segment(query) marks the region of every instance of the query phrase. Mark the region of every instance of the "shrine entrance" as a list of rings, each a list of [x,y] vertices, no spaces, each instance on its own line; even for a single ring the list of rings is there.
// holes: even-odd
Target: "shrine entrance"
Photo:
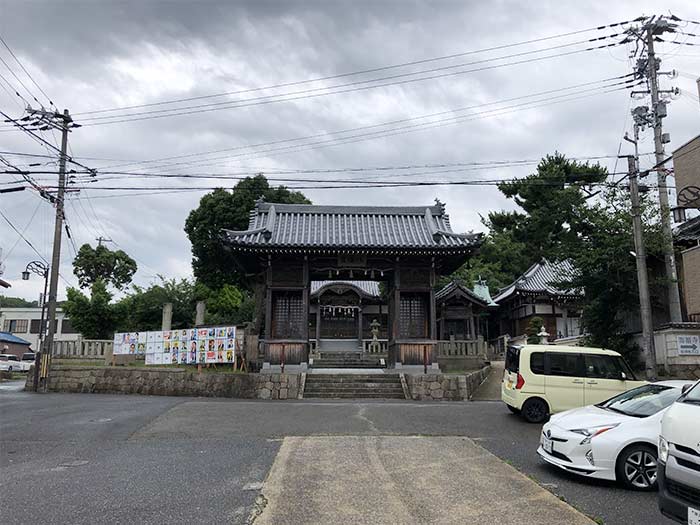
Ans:
[[[437,365],[436,349],[438,342],[435,287],[438,276],[449,274],[463,264],[481,242],[481,234],[453,232],[443,204],[439,202],[432,206],[326,206],[265,203],[259,201],[251,213],[249,229],[241,231],[223,231],[223,240],[235,263],[255,283],[256,313],[253,331],[260,339],[260,358],[264,368],[279,364],[307,366],[311,353],[319,349],[327,351],[337,340],[357,351],[383,352],[388,367]],[[385,283],[381,294],[379,282]]]
[[[374,335],[386,342],[387,324],[388,324],[386,300],[381,296],[379,283],[375,281],[358,281],[337,280],[333,281],[312,281],[311,286],[309,319],[310,325],[310,341],[313,349],[328,351],[366,351]],[[379,324],[376,335],[372,333],[372,322]]]

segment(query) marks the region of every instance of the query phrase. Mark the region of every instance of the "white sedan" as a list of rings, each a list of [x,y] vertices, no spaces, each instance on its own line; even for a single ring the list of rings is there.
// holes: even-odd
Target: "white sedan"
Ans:
[[[656,488],[657,478],[657,446],[662,415],[671,404],[681,395],[683,386],[689,382],[674,380],[647,384],[617,395],[604,402],[555,414],[543,428],[537,453],[547,462],[575,474],[593,478],[617,481],[632,489],[639,490],[652,490]]]

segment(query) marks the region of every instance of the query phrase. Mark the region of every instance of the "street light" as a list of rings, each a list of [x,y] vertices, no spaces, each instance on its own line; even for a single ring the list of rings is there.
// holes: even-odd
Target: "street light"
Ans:
[[[44,277],[44,292],[41,299],[42,307],[40,325],[38,350],[36,354],[34,376],[34,392],[38,391],[39,371],[45,331],[45,311],[46,297],[49,273],[49,266],[41,261],[33,261],[28,263],[25,269],[22,273],[22,280],[28,281],[30,276],[30,272],[38,275]]]

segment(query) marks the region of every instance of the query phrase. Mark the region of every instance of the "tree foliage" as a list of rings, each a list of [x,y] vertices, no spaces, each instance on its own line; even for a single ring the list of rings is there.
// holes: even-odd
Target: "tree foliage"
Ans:
[[[80,290],[73,288],[67,288],[67,298],[62,307],[67,316],[71,319],[73,327],[84,337],[90,339],[111,339],[119,320],[119,310],[111,303],[112,295],[108,290],[103,280],[98,279],[91,285],[91,297],[85,296]]]
[[[267,202],[298,204],[311,203],[302,193],[289,190],[283,186],[271,187],[265,177],[261,174],[254,177],[248,177],[240,181],[232,191],[217,189],[202,198],[198,207],[190,212],[185,224],[185,230],[192,245],[192,263],[194,275],[198,281],[212,289],[220,289],[227,283],[246,289],[249,285],[233,265],[230,256],[225,250],[220,237],[222,229],[243,230],[248,228],[250,212],[253,208],[257,199],[262,198]]]
[[[545,257],[553,259],[562,258],[577,246],[579,233],[576,222],[579,210],[587,206],[587,196],[582,189],[588,184],[604,181],[608,173],[604,167],[573,161],[558,152],[542,159],[534,172],[521,180],[501,183],[498,190],[518,206],[518,211],[494,211],[482,220],[488,231],[479,254],[458,271],[459,276],[470,283],[480,275],[487,280],[493,292],[513,281],[533,264]]]
[[[577,217],[579,235],[577,248],[568,254],[577,270],[569,282],[563,283],[567,287],[583,289],[585,296],[582,315],[582,323],[589,336],[589,344],[614,349],[632,357],[635,349],[630,346],[628,339],[624,336],[625,320],[639,313],[639,297],[633,239],[629,197],[623,190],[613,189],[606,192],[603,199],[597,204],[580,208]],[[650,196],[645,196],[643,217],[645,246],[648,261],[663,260],[663,235],[658,222],[658,211]],[[660,297],[663,280],[651,278],[652,297]],[[655,288],[660,293],[653,293]]]
[[[88,244],[84,244],[80,248],[73,262],[74,273],[81,288],[90,288],[99,280],[106,284],[110,284],[117,289],[122,289],[130,283],[137,268],[136,262],[122,250],[113,251],[102,245],[93,248]]]
[[[632,231],[629,196],[625,189],[614,188],[601,190],[592,200],[588,184],[605,181],[607,173],[603,167],[569,160],[559,153],[543,158],[534,173],[520,181],[502,183],[497,187],[518,206],[518,210],[492,212],[482,221],[489,229],[479,254],[454,274],[470,284],[479,276],[486,278],[493,292],[513,281],[533,264],[543,258],[553,260],[571,259],[576,271],[571,279],[557,284],[561,287],[583,290],[582,323],[592,345],[616,349],[633,358],[635,352],[624,332],[626,321],[638,315],[639,301]],[[645,242],[649,261],[663,261],[661,249],[662,235],[658,225],[658,211],[653,202],[653,196],[646,195],[643,216]],[[655,287],[663,287],[663,282],[651,278]]]
[[[12,308],[13,307],[38,307],[38,301],[28,301],[22,298],[0,295],[0,307]]]
[[[179,280],[173,279],[168,280],[161,277],[159,284],[152,284],[148,287],[133,286],[132,290],[116,305],[121,314],[119,326],[119,331],[135,331],[158,330],[162,327],[162,313],[163,305],[171,302],[173,306],[172,319],[172,329],[178,329],[194,326],[196,296],[195,285],[190,281],[186,279]]]
[[[540,344],[540,338],[538,335],[542,329],[544,323],[542,318],[538,316],[533,316],[529,321],[526,331],[527,339],[527,343],[532,344]]]

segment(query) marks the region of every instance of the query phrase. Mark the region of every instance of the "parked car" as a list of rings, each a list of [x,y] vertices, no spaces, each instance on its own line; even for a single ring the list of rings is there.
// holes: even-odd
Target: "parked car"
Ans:
[[[521,414],[527,422],[543,423],[550,414],[601,402],[617,394],[647,383],[638,380],[628,365],[619,353],[599,348],[568,346],[542,345],[509,346],[506,352],[505,367],[501,391],[503,400],[512,412]]]
[[[676,380],[646,384],[615,396],[601,403],[556,414],[543,428],[537,453],[547,462],[572,473],[587,477],[617,481],[631,489],[640,490],[654,490],[657,485],[657,453],[656,446],[661,428],[661,420],[666,411],[682,393],[682,389],[689,382]]]
[[[659,508],[663,514],[681,523],[692,525],[700,525],[700,381],[690,388],[667,410],[662,419],[658,447],[659,466],[658,471],[659,493]]]
[[[27,352],[22,355],[21,360],[24,363],[28,363],[30,366],[35,363],[36,357],[36,353],[32,352]]]
[[[0,354],[0,370],[5,371],[27,372],[31,365],[25,362],[22,362],[16,355],[10,354]]]

